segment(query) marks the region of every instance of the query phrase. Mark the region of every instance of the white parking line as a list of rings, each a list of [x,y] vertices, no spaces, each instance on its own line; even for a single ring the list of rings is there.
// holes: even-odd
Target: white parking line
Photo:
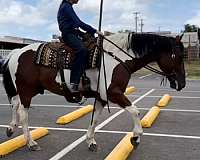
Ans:
[[[58,160],[60,159],[69,152],[81,143],[86,139],[86,135],[84,135],[69,145],[59,152],[54,156],[49,160]],[[121,110],[119,111],[100,124],[96,127],[96,131],[99,130],[106,125],[111,121],[125,111],[123,110]],[[154,89],[151,89],[151,90],[147,92],[147,93],[135,100],[132,104],[134,104],[141,100],[142,99],[146,96],[154,91]]]
[[[177,138],[192,139],[200,139],[200,136],[185,135],[169,134],[153,133],[148,133],[144,132],[143,135],[146,136],[164,137]],[[81,132],[85,132],[88,130],[86,129],[67,128],[59,128],[47,127],[43,127],[46,128],[49,130],[60,131],[72,131]],[[119,134],[126,134],[131,132],[122,131],[118,131],[104,130],[103,130],[97,130],[96,132],[100,133],[104,133]],[[7,125],[0,125],[0,128],[6,128],[9,126]],[[41,127],[28,127],[31,129],[36,129]],[[83,140],[84,142],[84,139]]]
[[[58,107],[63,108],[61,107],[65,108],[69,107],[70,108],[80,108],[84,106],[82,105],[76,105],[72,104],[64,105],[60,105],[44,104],[31,104],[31,107]],[[200,97],[196,96],[172,96],[173,98],[182,99],[200,99]],[[160,98],[163,96],[145,96],[145,98]],[[2,104],[4,103],[1,103],[0,106],[11,106],[10,104],[6,103]],[[128,97],[141,97],[141,95],[128,95]],[[118,107],[110,107],[113,108],[120,108]]]
[[[143,79],[149,76],[154,75],[152,74],[149,74],[139,77],[139,79]]]
[[[196,113],[200,113],[200,110],[196,110],[184,109],[169,109],[161,108],[162,111],[178,112],[187,112]],[[80,108],[85,106],[79,106],[63,105],[35,105],[33,106],[44,107],[53,107],[68,108]],[[146,108],[140,107],[142,108],[138,107],[139,110],[145,110],[145,111],[150,109],[151,108]],[[110,109],[117,109],[121,110],[121,108],[119,107],[114,107],[110,106]],[[9,104],[7,104],[0,104],[0,106],[5,106]],[[194,106],[199,108],[200,108],[200,106]],[[107,110],[107,108],[104,108],[104,110]],[[0,108],[4,108],[2,107],[0,107]],[[0,126],[1,128],[1,124]]]
[[[173,98],[182,99],[200,99],[200,97],[196,96],[172,96]],[[160,98],[163,96],[146,96],[146,98]],[[128,97],[138,97],[141,95],[128,95]]]

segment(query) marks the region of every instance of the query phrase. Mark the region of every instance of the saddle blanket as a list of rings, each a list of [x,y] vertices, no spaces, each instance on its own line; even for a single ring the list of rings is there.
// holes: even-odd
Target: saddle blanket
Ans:
[[[44,43],[40,45],[36,53],[34,62],[36,63],[34,64],[38,64],[51,68],[60,68],[60,66],[65,69],[70,69],[71,65],[71,64],[73,61],[74,55],[74,51],[63,43],[59,42],[51,42],[47,43]],[[97,48],[96,41],[86,41],[88,42],[84,42],[85,46],[87,47],[89,52],[87,53],[89,54],[87,62],[86,69],[99,67],[100,63],[101,54],[99,51],[95,51]]]

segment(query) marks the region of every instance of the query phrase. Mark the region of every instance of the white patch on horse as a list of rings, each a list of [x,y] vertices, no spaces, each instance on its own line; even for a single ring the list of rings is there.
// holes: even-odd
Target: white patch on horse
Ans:
[[[15,76],[18,66],[18,60],[20,56],[20,55],[29,50],[37,51],[37,50],[41,43],[35,43],[30,45],[29,45],[21,49],[16,49],[12,51],[11,52],[8,56],[9,58],[10,56],[9,60],[9,64],[8,62],[9,69],[12,79],[13,83],[16,89],[15,79],[16,81],[16,76]]]
[[[119,47],[129,54],[134,57],[136,57],[135,53],[134,53],[130,47],[131,40],[133,35],[128,33],[119,33],[121,34],[116,34],[106,37],[108,39],[113,42]],[[116,47],[109,42],[105,40],[104,41],[104,49],[112,52],[116,54],[117,52],[118,54],[119,55],[124,54],[124,55],[126,54],[121,51]],[[131,58],[127,56],[123,58],[126,58],[121,60],[126,60]]]

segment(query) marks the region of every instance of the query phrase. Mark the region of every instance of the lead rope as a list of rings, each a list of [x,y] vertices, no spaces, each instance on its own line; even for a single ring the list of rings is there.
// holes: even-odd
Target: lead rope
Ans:
[[[98,76],[97,85],[96,92],[98,92],[99,88],[100,78],[101,64],[101,59],[100,62],[100,66],[98,68],[98,72],[99,72]],[[96,105],[97,99],[96,97],[93,105],[92,117],[91,120],[91,125],[92,125],[94,117],[95,109],[96,111]],[[98,37],[97,43],[100,47],[98,48],[96,47],[95,53],[96,51],[101,53],[103,48],[100,46],[102,46],[100,42],[100,37]]]
[[[108,99],[107,85],[107,81],[106,70],[105,62],[104,53],[105,55],[103,48],[103,40],[102,36],[100,37],[98,37],[98,40],[97,44],[98,42],[98,47],[96,48],[98,51],[98,52],[102,53],[102,61],[103,65],[104,77],[105,84],[106,96],[106,100],[108,108],[108,112],[111,113],[110,108],[109,102]],[[96,92],[98,92],[99,88],[100,79],[101,71],[101,63],[100,61],[100,66],[98,72],[99,72],[98,77]],[[92,125],[94,117],[94,111],[95,113],[97,99],[95,97],[94,105],[92,106],[94,106],[92,114],[91,125]]]
[[[102,20],[103,6],[103,0],[101,0],[100,5],[100,11],[99,22],[99,26],[98,30],[101,31]],[[100,60],[99,74],[98,76],[97,89],[96,91],[98,92],[100,79],[101,64],[101,61]],[[94,106],[92,114],[91,125],[92,125],[94,117],[95,108],[96,104],[96,100],[97,101],[95,97],[95,99]],[[97,51],[100,51],[102,54],[103,48],[103,47],[100,42],[100,38],[98,35],[98,45],[102,46],[101,47],[100,50]],[[103,36],[101,37],[102,39],[103,42]],[[96,49],[98,49],[97,47]]]
[[[103,63],[104,77],[105,83],[106,97],[107,104],[108,108],[108,112],[111,113],[110,110],[110,108],[108,98],[108,94],[107,81],[106,70],[105,61],[105,57],[104,56],[105,52],[103,50],[103,37],[101,37],[102,39],[102,48],[101,46],[102,50],[100,51],[104,52],[102,54]]]

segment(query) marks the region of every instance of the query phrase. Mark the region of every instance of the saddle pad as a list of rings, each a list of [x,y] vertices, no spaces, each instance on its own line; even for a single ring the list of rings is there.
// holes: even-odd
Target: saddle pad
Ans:
[[[60,68],[60,66],[65,69],[70,69],[71,65],[72,60],[73,62],[74,57],[74,53],[72,49],[68,47],[63,43],[57,42],[51,42],[47,43],[44,43],[40,45],[36,53],[34,62],[36,63],[34,64],[38,64],[51,68]],[[100,52],[96,51],[96,41],[94,45],[94,43],[90,41],[86,41],[88,42],[84,42],[84,43],[88,49],[89,53],[88,59],[87,60],[86,69],[99,67],[100,63],[100,59],[101,55]],[[61,60],[59,60],[59,56],[58,54],[62,55],[61,56]]]
[[[56,43],[58,44],[60,42],[51,42],[49,43],[44,43],[40,45],[36,53],[35,59],[35,63],[38,64],[51,68],[59,68],[58,64],[59,65],[60,65],[58,61],[58,56],[59,52],[63,52],[62,55],[62,64],[63,68],[68,69],[70,68],[70,63],[71,53],[67,51],[67,50],[62,47],[62,45],[58,45],[60,46],[60,48],[52,47],[53,46],[59,46],[57,45],[52,45],[52,43]]]

